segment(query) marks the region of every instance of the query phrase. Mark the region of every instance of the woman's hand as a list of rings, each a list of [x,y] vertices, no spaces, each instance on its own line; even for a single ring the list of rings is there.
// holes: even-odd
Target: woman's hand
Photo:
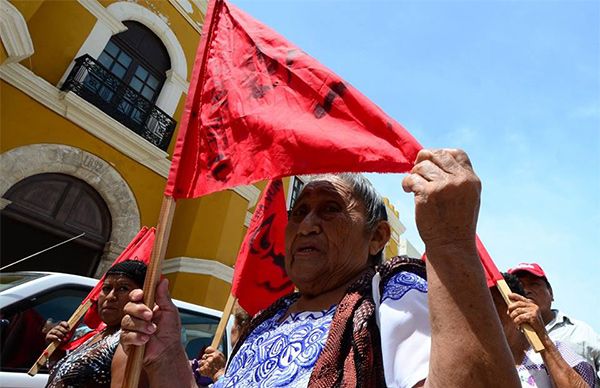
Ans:
[[[157,285],[155,307],[151,309],[143,303],[143,291],[139,289],[130,292],[130,302],[125,305],[124,310],[125,314],[120,325],[122,329],[120,343],[127,354],[133,346],[146,345],[145,351],[144,364],[149,364],[155,361],[169,361],[172,357],[171,351],[177,352],[182,349],[180,341],[181,335],[181,325],[178,311],[171,299],[168,292],[168,282],[165,278]]]
[[[471,246],[475,244],[475,234],[480,202],[481,182],[473,170],[470,160],[464,151],[455,149],[438,149],[434,150],[422,150],[418,153],[415,165],[409,174],[404,178],[402,183],[404,191],[415,193],[415,218],[419,233],[426,246],[428,254],[438,248],[447,249],[447,247],[465,243]]]
[[[57,341],[61,343],[67,340],[67,335],[69,334],[70,330],[68,323],[66,321],[62,321],[56,325],[51,329],[48,332],[45,338],[46,342],[49,343]]]
[[[163,279],[159,283],[156,290],[156,305],[152,310],[143,303],[143,291],[139,289],[134,290],[129,294],[130,302],[125,305],[124,311],[126,315],[122,318],[120,344],[125,352],[129,355],[134,346],[145,344],[144,358],[143,362],[149,385],[159,387],[174,386],[181,388],[197,386],[184,349],[180,341],[181,335],[181,322],[177,308],[169,296],[167,279]]]
[[[224,370],[226,361],[223,353],[214,348],[209,346],[205,350],[202,356],[199,360],[199,371],[201,375],[209,377],[215,382],[220,376],[224,374],[225,370]]]

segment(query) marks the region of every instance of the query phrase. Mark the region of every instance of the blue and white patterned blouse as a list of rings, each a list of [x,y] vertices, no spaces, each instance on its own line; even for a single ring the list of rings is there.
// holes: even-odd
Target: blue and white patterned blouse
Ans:
[[[224,377],[215,383],[212,387],[307,387],[310,376],[318,358],[325,345],[336,306],[323,311],[294,313],[280,321],[293,301],[289,301],[280,311],[252,331],[232,359]],[[422,333],[430,333],[426,300],[427,285],[424,280],[409,272],[400,272],[391,278],[385,286],[382,297],[376,299],[382,303],[376,303],[379,311],[378,322],[386,322],[379,327],[382,331],[382,348],[384,359],[384,367],[394,371],[399,354],[395,349],[393,355],[389,355],[390,345],[404,350],[399,359],[412,358],[413,362],[405,363],[401,373],[396,376],[405,383],[387,384],[391,386],[403,386],[415,383],[425,378],[428,369],[429,347],[429,336],[423,336]],[[384,337],[383,333],[396,324],[403,326],[396,334],[400,340],[406,343],[405,348],[395,346],[396,341]],[[374,295],[378,295],[378,280],[374,279],[373,283]],[[391,310],[398,317],[389,319],[387,315]],[[415,358],[415,346],[426,351],[418,350]],[[383,319],[380,311],[388,311]]]

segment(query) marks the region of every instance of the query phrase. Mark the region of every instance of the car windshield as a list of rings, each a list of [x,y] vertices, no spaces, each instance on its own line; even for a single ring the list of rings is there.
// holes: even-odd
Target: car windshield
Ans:
[[[0,292],[1,292],[16,286],[47,275],[42,273],[0,273]]]

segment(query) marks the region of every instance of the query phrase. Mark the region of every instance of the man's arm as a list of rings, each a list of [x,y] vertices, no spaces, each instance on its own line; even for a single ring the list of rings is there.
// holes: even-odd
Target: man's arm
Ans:
[[[178,388],[196,387],[196,383],[185,351],[180,342],[181,331],[179,314],[168,293],[168,280],[163,278],[156,289],[156,307],[152,310],[143,304],[143,291],[138,289],[130,292],[130,302],[123,308],[126,314],[122,321],[121,327],[122,331],[120,343],[125,353],[129,354],[133,347],[146,344],[144,356],[144,371],[151,387],[161,387],[174,386]]]
[[[529,324],[534,330],[542,342],[545,349],[540,352],[548,373],[549,373],[555,388],[585,388],[590,387],[585,381],[565,360],[553,341],[549,337],[544,325],[539,308],[533,301],[517,294],[511,293],[508,298],[513,302],[508,307],[508,312],[511,318],[516,325],[520,326],[524,324]]]
[[[475,236],[479,207],[481,184],[474,172],[466,153],[458,150],[423,150],[418,154],[415,166],[411,172],[403,181],[404,190],[415,194],[416,223],[426,248],[427,258],[428,292],[432,337],[430,365],[426,385],[430,387],[520,387],[520,383],[511,354],[489,292],[486,286],[485,277],[476,249]]]

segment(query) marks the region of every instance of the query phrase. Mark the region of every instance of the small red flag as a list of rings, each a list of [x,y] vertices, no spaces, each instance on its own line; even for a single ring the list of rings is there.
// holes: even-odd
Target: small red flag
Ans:
[[[153,246],[155,234],[155,227],[149,228],[144,226],[125,249],[117,258],[114,262],[112,266],[126,260],[138,260],[148,264],[150,260],[150,256]],[[76,348],[83,343],[89,338],[106,327],[104,323],[101,319],[98,312],[97,305],[98,298],[106,275],[103,275],[96,285],[81,303],[84,304],[90,299],[93,303],[86,313],[83,320],[85,324],[93,330],[85,335],[77,339],[60,347],[65,350],[71,350]]]
[[[496,282],[504,279],[501,273],[493,261],[482,242],[480,240],[478,236],[476,236],[476,244],[480,259],[486,275],[486,280],[488,288],[496,285]]]
[[[495,286],[497,281],[504,279],[501,273],[493,261],[491,257],[477,235],[476,236],[476,244],[479,257],[483,267],[486,278],[487,288]],[[424,252],[421,259],[425,262],[427,260],[427,256]]]
[[[284,192],[281,178],[269,182],[262,195],[261,199],[256,208],[238,255],[234,270],[234,275],[232,285],[232,294],[237,297],[239,305],[252,316],[261,310],[267,307],[279,298],[292,292],[295,288],[284,270],[285,244],[285,229],[287,222],[287,216]]]
[[[205,24],[166,187],[165,194],[177,198],[193,198],[232,187],[285,176],[331,172],[405,172],[410,170],[421,146],[405,129],[349,84],[275,32],[223,0],[211,1]]]

